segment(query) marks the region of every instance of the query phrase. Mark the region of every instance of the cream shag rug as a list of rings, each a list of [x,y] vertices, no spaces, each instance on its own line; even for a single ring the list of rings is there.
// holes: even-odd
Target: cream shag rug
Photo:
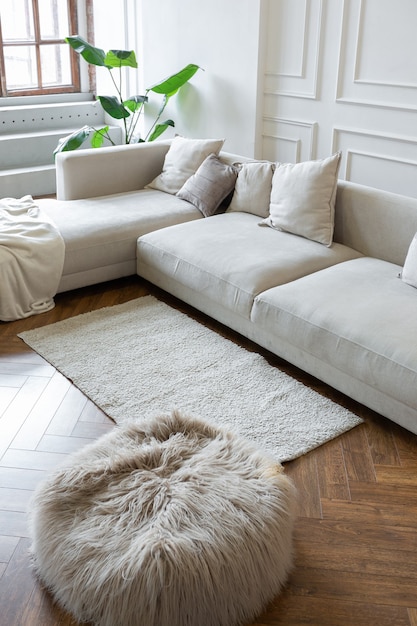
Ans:
[[[175,409],[229,428],[259,445],[281,462],[292,460],[361,423],[361,418],[268,364],[262,356],[244,349],[152,296],[145,296],[121,305],[108,307],[34,330],[21,333],[20,337],[68,378],[117,423],[157,416]]]

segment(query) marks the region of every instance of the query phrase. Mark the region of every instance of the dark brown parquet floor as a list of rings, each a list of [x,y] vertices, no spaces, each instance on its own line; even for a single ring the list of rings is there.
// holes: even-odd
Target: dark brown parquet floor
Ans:
[[[320,626],[417,626],[417,437],[277,358],[264,353],[271,363],[361,415],[365,423],[285,466],[298,488],[298,516],[295,528],[295,566],[285,589],[251,626],[299,626],[305,624]],[[31,495],[38,482],[67,455],[113,427],[112,421],[66,379],[17,337],[17,333],[98,308],[116,304],[151,293],[176,306],[249,349],[258,349],[247,341],[164,294],[137,277],[57,295],[55,308],[48,313],[10,323],[0,323],[0,626],[75,626],[73,619],[57,607],[36,580],[30,566],[26,513]]]

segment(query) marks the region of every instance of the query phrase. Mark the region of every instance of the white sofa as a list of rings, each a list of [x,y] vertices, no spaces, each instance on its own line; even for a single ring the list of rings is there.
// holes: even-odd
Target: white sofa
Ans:
[[[205,218],[197,208],[173,194],[145,187],[161,172],[170,142],[66,153],[57,156],[57,201],[43,200],[41,204],[59,227],[66,243],[66,255],[60,291],[135,273],[205,313],[351,397],[417,434],[417,290],[399,278],[413,236],[417,231],[417,200],[342,181],[338,182],[335,209],[334,242],[328,246],[295,234],[261,226],[259,215],[241,211],[228,211]],[[224,163],[247,162],[243,157],[222,152],[221,158]]]

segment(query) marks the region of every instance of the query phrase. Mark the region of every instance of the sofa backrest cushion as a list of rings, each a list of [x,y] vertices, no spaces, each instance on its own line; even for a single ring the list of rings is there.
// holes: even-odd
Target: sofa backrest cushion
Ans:
[[[250,213],[258,216],[262,218],[267,218],[269,214],[271,190],[272,190],[272,180],[275,166],[272,162],[260,161],[238,163],[238,174],[232,199],[227,211],[232,212],[236,211]]]

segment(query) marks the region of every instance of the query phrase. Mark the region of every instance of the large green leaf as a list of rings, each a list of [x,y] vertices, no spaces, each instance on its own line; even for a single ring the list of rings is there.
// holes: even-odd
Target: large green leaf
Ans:
[[[156,125],[153,131],[149,137],[148,140],[149,142],[153,141],[163,134],[169,126],[171,127],[175,127],[175,124],[173,120],[169,119],[164,122]]]
[[[130,96],[127,100],[123,101],[123,105],[127,108],[132,112],[134,112],[138,110],[142,105],[148,101],[148,97],[146,96],[140,95]]]
[[[97,96],[103,108],[109,115],[115,119],[119,119],[128,118],[130,115],[130,113],[116,97],[112,96]]]
[[[152,91],[159,94],[170,95],[174,94],[175,92],[192,78],[199,68],[199,66],[194,64],[189,64],[177,73],[152,86],[148,88],[148,91]]]
[[[109,68],[115,68],[123,66],[129,66],[127,67],[137,68],[138,66],[134,50],[129,51],[123,50],[110,50],[106,55],[104,61],[105,65]]]
[[[102,146],[108,130],[109,130],[109,126],[106,126],[100,129],[96,130],[95,131],[91,139],[91,146],[94,148],[99,148]]]
[[[101,66],[105,66],[105,58],[106,56],[104,50],[95,47],[90,44],[81,37],[77,36],[65,37],[65,41],[78,53],[89,63],[94,65]]]
[[[84,142],[89,136],[93,130],[90,126],[85,126],[77,131],[75,131],[62,139],[59,143],[57,147],[54,151],[54,156],[59,152],[71,151],[76,149],[81,146]]]

